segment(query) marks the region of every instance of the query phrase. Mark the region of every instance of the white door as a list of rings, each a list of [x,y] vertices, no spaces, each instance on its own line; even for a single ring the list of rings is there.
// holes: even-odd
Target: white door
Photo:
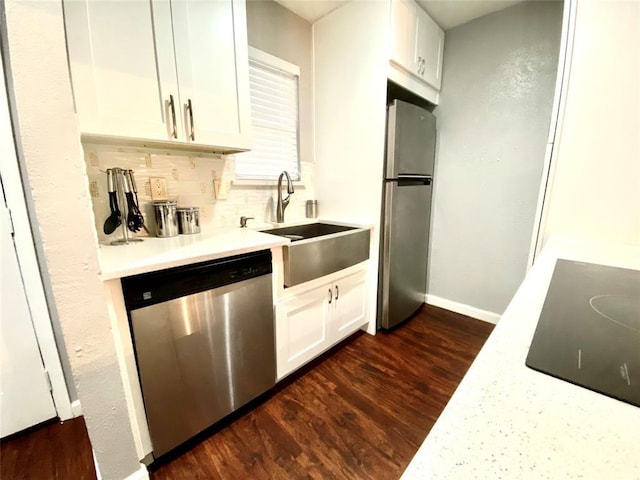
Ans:
[[[186,141],[201,144],[249,147],[250,114],[248,76],[248,60],[246,30],[246,18],[244,1],[232,0],[220,0],[211,2],[195,1],[171,1],[175,52],[181,103],[180,110],[184,118],[184,131],[180,133]]]
[[[329,331],[333,300],[333,293],[331,283],[299,295],[276,306],[276,340],[277,374],[278,379],[285,376],[321,353],[331,344],[331,332]]]
[[[82,133],[169,140],[173,138],[173,121],[168,101],[173,95],[176,117],[176,124],[180,122],[177,84],[170,12],[170,6],[167,0],[154,3],[138,1],[120,1],[64,0],[65,25],[75,101]]]
[[[1,438],[57,416],[46,376],[29,309],[13,240],[11,224],[3,199],[0,203],[1,243],[1,254],[2,264],[0,282],[0,436]]]
[[[416,70],[421,78],[436,89],[440,90],[441,85],[442,65],[442,59],[444,43],[444,33],[439,27],[428,15],[425,11],[420,8],[416,8],[417,18],[415,35],[415,60]]]
[[[414,57],[415,52],[414,49],[416,34],[416,12],[417,8],[413,0],[393,0],[391,4],[391,60],[406,71],[416,73],[416,69]]]
[[[367,271],[361,271],[338,281],[334,286],[334,310],[332,319],[334,335],[334,342],[338,342],[357,330],[367,323],[366,307],[367,303]]]

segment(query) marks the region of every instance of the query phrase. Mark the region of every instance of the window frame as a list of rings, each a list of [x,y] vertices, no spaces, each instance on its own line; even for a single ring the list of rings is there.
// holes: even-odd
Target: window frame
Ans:
[[[300,67],[254,47],[248,46],[248,58],[250,62],[261,64],[268,68],[281,71],[292,76],[296,77],[296,148],[297,178],[292,179],[297,183],[302,182],[302,169],[300,153]],[[237,165],[234,171],[235,178],[234,183],[241,185],[250,185],[271,184],[276,182],[279,173],[269,177],[243,176],[238,175]],[[252,129],[254,126],[252,115]],[[236,162],[239,160],[236,155]]]

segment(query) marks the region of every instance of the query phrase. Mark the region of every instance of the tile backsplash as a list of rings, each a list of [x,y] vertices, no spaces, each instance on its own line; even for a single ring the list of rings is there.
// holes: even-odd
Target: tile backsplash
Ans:
[[[147,149],[85,144],[84,149],[88,179],[98,237],[101,243],[122,238],[121,227],[109,236],[103,233],[103,223],[110,213],[109,207],[106,169],[116,167],[133,170],[138,192],[140,207],[151,235],[155,236],[155,225],[151,195],[150,177],[166,178],[168,197],[177,201],[179,207],[199,207],[202,231],[210,231],[216,228],[239,225],[240,216],[254,217],[257,224],[275,221],[277,191],[275,183],[262,185],[247,185],[235,180],[235,155],[199,154],[188,154]],[[302,183],[296,185],[285,215],[287,222],[305,219],[305,201],[314,198],[313,180],[314,164],[301,161]],[[126,205],[119,201],[119,208],[126,213]],[[129,235],[146,236],[143,231]]]

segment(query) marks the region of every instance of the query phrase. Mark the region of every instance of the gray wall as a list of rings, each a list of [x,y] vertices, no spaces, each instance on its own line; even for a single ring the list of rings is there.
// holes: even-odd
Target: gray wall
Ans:
[[[313,162],[313,96],[312,81],[313,77],[312,62],[312,27],[310,23],[271,0],[247,0],[247,32],[249,45],[294,64],[300,68],[299,89],[299,126],[300,130],[299,141],[300,160],[304,162]]]
[[[562,3],[558,1],[527,1],[447,31],[445,41],[443,80],[440,104],[434,111],[438,119],[439,136],[435,176],[428,292],[433,295],[498,314],[503,312],[525,275],[553,101],[562,23]]]

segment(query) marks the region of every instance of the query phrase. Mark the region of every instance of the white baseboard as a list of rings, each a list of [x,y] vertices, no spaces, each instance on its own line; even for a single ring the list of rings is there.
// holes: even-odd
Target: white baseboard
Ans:
[[[102,480],[102,477],[100,472],[95,454],[95,452],[92,448],[92,453],[93,459],[96,475],[97,480]]]
[[[135,472],[124,479],[125,480],[149,480],[150,478],[149,473],[145,465],[144,464],[140,464],[140,469]]]
[[[141,463],[139,469],[130,475],[123,480],[149,480],[150,478],[149,473],[145,465]],[[97,480],[102,480],[102,478],[97,461],[95,454],[95,450],[94,452],[92,448],[92,451]]]
[[[425,294],[425,303],[477,319],[493,324],[497,324],[501,316],[500,314],[476,308],[469,305],[457,302],[433,295],[429,294]]]
[[[71,403],[71,412],[74,418],[78,417],[82,415],[82,408],[80,400],[76,400]]]

